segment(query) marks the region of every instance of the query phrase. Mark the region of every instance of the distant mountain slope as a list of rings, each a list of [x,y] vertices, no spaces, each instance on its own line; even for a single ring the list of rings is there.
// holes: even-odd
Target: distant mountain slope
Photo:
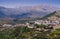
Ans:
[[[6,8],[1,6],[0,9],[0,18],[6,18],[4,17],[11,18],[28,18],[29,17],[34,18],[39,17],[40,18],[45,16],[53,12],[54,11],[58,10],[58,8],[46,5],[40,5],[38,6],[27,6],[16,8]]]

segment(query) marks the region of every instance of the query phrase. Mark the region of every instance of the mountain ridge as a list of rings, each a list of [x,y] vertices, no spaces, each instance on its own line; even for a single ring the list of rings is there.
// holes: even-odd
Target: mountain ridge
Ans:
[[[40,17],[40,18],[44,16],[53,12],[57,10],[59,10],[59,8],[52,7],[48,6],[44,5],[46,6],[41,7],[43,6],[31,6],[27,7],[29,6],[25,7],[15,8],[6,8],[1,6],[0,9],[0,18],[3,17],[3,18],[6,17],[11,18],[9,17],[14,18],[25,18],[32,17],[30,18]]]

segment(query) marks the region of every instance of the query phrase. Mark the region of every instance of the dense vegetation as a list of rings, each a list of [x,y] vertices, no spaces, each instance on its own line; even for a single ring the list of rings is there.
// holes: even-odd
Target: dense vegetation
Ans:
[[[57,29],[53,32],[48,31],[50,30],[46,31],[42,31],[44,30],[40,31],[35,29],[31,29],[27,27],[18,27],[15,29],[9,29],[2,31],[0,31],[0,39],[60,39],[60,29]],[[40,28],[41,28],[41,27],[40,26]]]

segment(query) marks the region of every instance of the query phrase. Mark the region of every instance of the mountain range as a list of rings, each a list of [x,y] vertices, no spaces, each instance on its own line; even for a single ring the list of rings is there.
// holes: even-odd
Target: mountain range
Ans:
[[[28,17],[33,18],[39,17],[40,18],[49,14],[55,11],[60,10],[60,8],[54,7],[55,6],[45,5],[39,5],[35,6],[21,6],[17,8],[8,8],[1,6],[0,7],[0,18],[30,18]]]

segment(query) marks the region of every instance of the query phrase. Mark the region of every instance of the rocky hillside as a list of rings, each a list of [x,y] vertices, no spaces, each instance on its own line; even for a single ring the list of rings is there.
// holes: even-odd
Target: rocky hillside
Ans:
[[[60,11],[55,11],[52,13],[47,15],[40,19],[44,19],[55,20],[60,20]]]

